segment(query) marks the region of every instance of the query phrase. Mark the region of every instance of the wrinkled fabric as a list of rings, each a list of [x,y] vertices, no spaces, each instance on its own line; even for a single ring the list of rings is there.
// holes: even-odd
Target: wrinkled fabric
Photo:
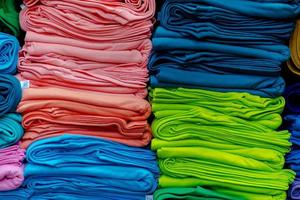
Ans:
[[[251,200],[259,200],[286,199],[286,191],[290,183],[294,180],[295,172],[284,168],[285,161],[284,157],[291,149],[290,134],[287,130],[276,131],[282,122],[281,114],[285,105],[284,97],[270,98],[265,98],[246,93],[225,92],[225,93],[198,89],[178,88],[153,88],[150,93],[150,98],[155,118],[152,124],[152,129],[154,137],[151,144],[151,148],[157,151],[161,173],[159,184],[161,188],[183,187],[188,188],[199,186],[210,189],[221,194],[232,196],[232,199],[237,198]]]
[[[268,97],[270,98],[279,96],[283,93],[285,85],[284,80],[280,77],[253,76],[249,75],[241,76],[243,75],[230,74],[226,75],[205,73],[199,72],[184,71],[175,69],[168,68],[164,68],[155,76],[151,76],[150,81],[151,87],[170,87],[174,88],[178,87],[197,88],[215,91],[226,92],[245,92],[264,97]]]
[[[147,67],[148,59],[152,46],[150,39],[154,21],[155,5],[155,0],[139,1],[97,1],[93,0],[81,1],[71,0],[73,1],[55,1],[43,0],[41,1],[26,1],[24,2],[28,7],[22,10],[20,16],[20,21],[22,29],[26,31],[25,44],[21,51],[18,68],[20,72],[19,78],[22,80],[30,80],[31,87],[55,87],[76,90],[84,90],[117,94],[133,94],[140,98],[145,98],[147,95],[147,83],[149,79]]]
[[[159,50],[152,53],[148,66],[149,70],[153,73],[158,73],[161,69],[166,68],[170,68],[186,70],[205,73],[206,72],[224,74],[239,73],[245,75],[249,74],[252,75],[260,75],[277,76],[280,74],[282,61],[265,57],[252,58],[250,62],[248,57],[239,57],[233,53],[217,51],[214,48],[208,51],[210,52],[201,52],[194,50],[187,50],[181,49],[169,51],[161,51]],[[167,32],[160,27],[158,27],[154,35],[158,39],[163,41],[166,37],[170,37],[170,31]],[[289,51],[286,46],[277,46],[285,52],[286,56],[280,55],[285,62],[288,59]],[[244,47],[240,49],[247,49],[246,52],[253,51],[256,50],[252,47]],[[260,55],[264,54],[266,55],[271,53],[266,50],[260,50]],[[221,48],[229,48],[229,45],[217,45]],[[177,38],[173,35],[172,42]],[[214,43],[210,43],[211,46],[215,45]],[[274,52],[274,56],[278,53]],[[202,41],[201,43],[198,45],[202,45]],[[278,55],[275,57],[279,57],[279,53]],[[236,45],[235,47],[237,49],[238,49]],[[234,48],[234,46],[230,47]]]
[[[23,199],[29,200],[32,193],[30,190],[22,188],[18,188],[18,189],[7,191],[1,191],[0,193],[0,197],[1,199],[10,200],[25,200]]]
[[[153,52],[150,59],[148,68],[151,74],[150,81],[151,87],[176,87],[199,88],[207,90],[226,92],[245,92],[264,97],[276,97],[282,95],[285,85],[284,80],[280,77],[281,67],[290,57],[289,49],[286,44],[294,28],[294,21],[300,13],[299,2],[295,1],[252,1],[232,0],[228,2],[201,0],[167,0],[163,4],[158,16],[159,25],[153,34]]]
[[[274,42],[282,42],[289,39],[291,33],[294,27],[293,21],[299,14],[300,11],[298,2],[294,1],[287,2],[265,1],[254,2],[256,1],[235,0],[227,2],[223,2],[203,0],[191,0],[187,1],[177,0],[168,0],[163,6],[158,16],[158,19],[161,23],[161,25],[169,30],[175,31],[186,37],[194,37],[198,39],[205,39],[212,40],[224,43],[251,43],[257,44],[262,43],[271,44]]]
[[[285,100],[283,97],[271,98],[264,98],[246,93],[226,92],[217,92],[198,89],[182,88],[180,87],[175,89],[171,88],[155,88],[150,90],[150,98],[155,115],[156,111],[177,109],[180,106],[184,106],[192,108],[201,107],[233,117],[238,117],[250,121],[256,122],[269,128],[278,129],[282,122],[281,115],[285,105]]]
[[[296,172],[298,178],[300,175],[300,147],[299,149],[300,143],[300,119],[299,115],[294,115],[290,114],[285,116],[285,125],[290,131],[292,135],[290,140],[293,144],[293,148],[291,152],[286,156],[286,164],[292,169]]]
[[[15,189],[19,187],[22,183],[24,179],[24,174],[23,170],[24,170],[23,164],[22,162],[25,157],[25,151],[21,149],[20,149],[18,145],[14,145],[3,149],[0,149],[0,191],[6,191]]]
[[[18,55],[19,47],[19,43],[17,39],[13,36],[4,33],[0,33],[0,73],[3,74],[15,74],[17,70]]]
[[[22,97],[22,92],[20,83],[18,79],[17,79],[13,76],[12,75],[0,74],[0,116],[10,112],[15,112],[20,101]]]
[[[284,169],[276,169],[271,167],[267,163],[248,158],[224,151],[205,148],[193,147],[184,147],[178,148],[166,147],[158,150],[159,165],[163,174],[160,178],[160,182],[159,183],[161,187],[173,187],[176,185],[182,187],[208,186],[221,187],[226,187],[237,190],[247,197],[248,193],[253,193],[275,195],[282,195],[288,189],[289,185],[294,179],[295,174],[292,170]],[[224,172],[228,175],[223,176]],[[245,195],[241,192],[246,191]]]
[[[56,87],[86,90],[101,92],[123,94],[135,94],[136,96],[144,98],[147,94],[146,88],[148,79],[148,73],[146,65],[148,60],[148,56],[151,50],[151,41],[148,39],[134,42],[120,43],[91,43],[63,37],[56,36],[52,36],[50,41],[47,35],[40,34],[28,31],[25,40],[26,44],[23,47],[20,53],[19,68],[21,78],[25,80],[30,80],[32,87],[43,87],[56,85]]]
[[[175,68],[172,62],[177,59],[167,55],[166,57],[171,58],[171,64],[165,59],[156,67],[150,67],[149,70],[155,69],[150,79],[150,83],[152,87],[180,87],[199,88],[220,91],[227,91],[246,92],[265,97],[273,97],[280,96],[283,92],[285,85],[284,80],[279,76],[256,75],[252,73],[222,72],[214,72],[213,68],[204,67],[198,66],[199,70],[194,70],[193,67],[186,67],[186,62],[182,65],[175,64]],[[167,52],[170,54],[186,51],[183,55],[189,54],[190,51],[195,52],[189,60],[198,62],[202,59],[208,59],[224,55],[224,53],[229,54],[228,61],[229,59],[228,66],[232,62],[234,67],[238,62],[242,67],[244,62],[239,59],[245,57],[244,61],[251,65],[253,58],[270,60],[277,62],[277,67],[289,58],[289,49],[283,45],[274,45],[266,47],[261,47],[260,49],[254,48],[236,46],[214,43],[193,40],[182,38],[166,38],[168,37],[158,38],[153,38],[153,48],[155,52]],[[268,63],[268,61],[264,61],[263,64]],[[232,60],[229,58],[231,57],[235,58]],[[233,63],[236,59],[236,64]]]
[[[216,143],[273,149],[283,153],[289,152],[291,144],[289,141],[290,134],[287,130],[275,131],[281,124],[282,120],[280,115],[284,107],[284,100],[281,96],[275,99],[263,98],[249,94],[243,93],[224,93],[194,89],[188,89],[184,88],[172,89],[155,88],[150,92],[152,108],[155,118],[152,124],[152,131],[155,138],[167,141],[176,141],[192,139]]]
[[[108,199],[117,199],[121,197],[125,199],[144,199],[146,194],[152,194],[156,188],[157,184],[156,179],[159,173],[155,154],[149,150],[128,146],[113,142],[92,137],[73,135],[64,135],[37,141],[30,146],[27,151],[27,156],[28,164],[25,169],[25,179],[24,186],[33,191],[34,198],[40,196],[42,200],[46,196],[57,195],[55,198],[64,194],[70,199],[77,199],[81,196],[90,197],[95,199],[102,195]],[[51,188],[56,187],[53,195]]]
[[[296,83],[289,86],[285,89],[285,94],[284,94],[286,101],[286,108],[287,112],[296,114],[300,113],[300,105],[299,101],[300,93],[300,83]]]
[[[291,142],[296,145],[299,146],[300,146],[300,116],[296,114],[289,114],[284,117],[285,122],[284,124],[287,129],[292,133],[291,138]]]
[[[17,36],[19,36],[20,32],[19,21],[19,14],[17,10],[15,9],[17,8],[16,1],[18,0],[2,0],[0,3],[0,32],[3,32]]]
[[[25,148],[34,141],[43,138],[56,136],[65,133],[89,135],[96,136],[134,146],[145,146],[151,141],[151,132],[150,127],[147,122],[147,119],[151,113],[151,108],[149,103],[142,99],[126,95],[118,95],[102,93],[95,93],[87,91],[77,91],[55,88],[30,88],[24,90],[23,98],[18,107],[18,112],[22,113],[23,117],[23,126],[26,131],[22,140],[21,146]]]
[[[300,196],[298,190],[299,186],[300,166],[299,168],[300,160],[300,147],[299,149],[300,143],[300,114],[299,116],[300,108],[300,104],[298,104],[299,99],[298,97],[300,93],[299,94],[299,89],[300,83],[295,83],[297,84],[293,84],[286,88],[285,92],[286,104],[286,109],[284,119],[284,128],[287,128],[291,133],[291,137],[290,141],[292,142],[293,146],[292,145],[292,150],[286,157],[286,162],[287,166],[296,172],[296,178],[292,185],[291,185],[288,193],[289,195],[289,199],[293,200],[300,199]]]
[[[154,116],[152,130],[154,138],[151,143],[151,149],[157,151],[161,175],[159,179],[160,190],[154,195],[154,199],[227,199],[260,200],[286,200],[287,196],[286,192],[296,176],[296,172],[285,167],[285,157],[292,149],[291,133],[284,128],[278,131],[283,121],[281,117],[285,104],[284,97],[285,82],[281,75],[282,67],[290,58],[290,52],[287,43],[295,26],[295,21],[300,14],[299,1],[277,0],[164,0],[157,18],[159,22],[153,36],[153,50],[149,59],[150,87],[151,85],[150,99]]]
[[[209,199],[218,200],[241,200],[241,198],[235,198],[231,196],[223,195],[211,190],[200,187],[196,187],[198,188],[168,188],[158,189],[154,194],[154,200],[176,199],[195,200],[211,200]]]
[[[156,163],[156,154],[153,152],[147,149],[131,147],[107,140],[91,137],[79,135],[70,135],[67,134],[59,136],[45,139],[37,141],[31,144],[27,151],[27,156],[26,158],[28,162],[40,165],[46,165],[50,167],[66,167],[77,166],[79,167],[86,164],[93,165],[110,165],[127,166],[144,168],[152,172],[156,176],[159,174],[158,167]]]
[[[15,144],[22,138],[23,134],[23,128],[21,124],[22,122],[22,116],[18,114],[14,113],[10,113],[0,117],[0,148],[4,148]]]
[[[291,39],[290,37],[290,41],[289,45],[291,53],[291,57],[289,61],[288,60],[287,65],[290,71],[299,76],[300,74],[300,64],[299,47],[299,37],[300,32],[299,28],[300,24],[300,20],[297,20],[296,27],[293,33]]]
[[[20,23],[23,30],[28,31],[33,31],[39,33],[45,33],[84,40],[87,41],[112,41],[125,42],[142,40],[150,37],[153,24],[152,18],[153,18],[155,11],[155,1],[151,0],[134,2],[128,1],[123,2],[113,1],[97,1],[93,0],[81,1],[55,1],[43,0],[40,4],[34,5],[30,1],[26,2],[29,7],[21,11],[20,16]]]
[[[296,178],[292,185],[291,184],[290,188],[288,195],[289,193],[289,199],[298,200],[300,199],[300,180],[297,178]]]

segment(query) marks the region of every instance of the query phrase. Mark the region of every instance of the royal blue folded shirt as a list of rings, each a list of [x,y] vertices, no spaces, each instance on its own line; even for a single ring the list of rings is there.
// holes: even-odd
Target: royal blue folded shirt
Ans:
[[[18,40],[14,36],[4,33],[0,33],[0,74],[15,74],[17,70],[17,66],[19,49],[19,44]]]
[[[125,199],[145,199],[145,195],[152,194],[155,190],[157,186],[157,179],[159,175],[159,170],[157,165],[155,153],[148,149],[127,146],[122,144],[98,138],[78,135],[70,135],[66,134],[37,141],[31,144],[27,150],[26,154],[28,163],[25,168],[25,179],[23,187],[32,191],[32,197],[42,199],[54,193],[65,194],[71,200],[75,200],[83,196],[87,199],[95,199],[100,196],[110,196],[111,199],[117,199],[121,196]]]

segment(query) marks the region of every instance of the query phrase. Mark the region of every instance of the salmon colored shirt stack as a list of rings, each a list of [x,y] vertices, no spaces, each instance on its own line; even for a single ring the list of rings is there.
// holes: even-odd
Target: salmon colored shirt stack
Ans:
[[[147,67],[149,55],[152,49],[151,37],[155,12],[155,0],[23,0],[24,6],[20,14],[20,26],[26,33],[24,44],[19,53],[18,67],[19,73],[17,77],[21,82],[23,94],[16,111],[23,115],[22,123],[25,133],[21,140],[20,145],[22,151],[26,150],[26,164],[24,170],[24,177],[17,177],[19,182],[24,181],[20,188],[10,187],[15,190],[0,193],[0,199],[71,199],[123,199],[140,200],[153,194],[158,184],[158,176],[159,172],[155,154],[148,146],[152,138],[151,128],[147,120],[151,113],[151,106],[145,99],[147,95],[147,83],[149,79]],[[106,143],[110,148],[103,148]],[[33,155],[32,152],[41,152]]]
[[[84,1],[72,0],[42,0],[38,1],[24,0],[25,7],[20,14],[20,20],[21,28],[26,32],[25,43],[20,53],[19,66],[20,80],[29,80],[30,87],[24,90],[23,98],[18,110],[24,117],[23,124],[26,131],[22,141],[22,147],[27,148],[33,141],[48,137],[55,136],[65,133],[89,135],[111,140],[134,146],[147,146],[151,139],[151,133],[147,120],[151,112],[150,104],[143,99],[147,96],[148,71],[147,67],[148,59],[152,46],[150,38],[154,21],[155,7],[155,0],[139,1],[126,1],[88,0]]]

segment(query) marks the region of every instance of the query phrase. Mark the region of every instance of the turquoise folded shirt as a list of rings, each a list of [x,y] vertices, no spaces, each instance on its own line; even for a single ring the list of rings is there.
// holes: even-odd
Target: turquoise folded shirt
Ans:
[[[22,120],[22,118],[20,114],[13,113],[9,113],[0,117],[0,148],[4,148],[15,144],[22,138],[24,132],[23,128],[21,124]]]

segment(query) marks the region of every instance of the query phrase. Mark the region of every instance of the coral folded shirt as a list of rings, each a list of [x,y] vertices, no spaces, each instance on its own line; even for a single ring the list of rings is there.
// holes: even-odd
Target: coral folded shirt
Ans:
[[[151,132],[147,120],[151,112],[150,104],[145,100],[132,96],[127,95],[99,93],[83,91],[77,91],[55,88],[31,88],[25,90],[22,101],[19,105],[18,110],[23,116],[23,125],[26,131],[21,146],[25,149],[32,141],[47,137],[50,137],[64,133],[79,134],[97,136],[133,146],[145,146],[151,141]]]

